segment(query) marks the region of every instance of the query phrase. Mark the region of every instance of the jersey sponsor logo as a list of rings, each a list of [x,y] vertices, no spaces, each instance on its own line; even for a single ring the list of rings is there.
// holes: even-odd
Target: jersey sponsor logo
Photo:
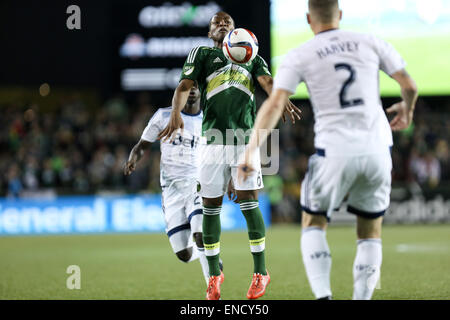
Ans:
[[[212,62],[215,63],[222,63],[223,61],[218,57]]]
[[[194,68],[193,66],[191,67],[185,67],[183,71],[184,75],[188,75],[192,74],[193,70],[194,72]]]
[[[199,143],[200,139],[200,137],[194,136],[192,136],[192,138],[183,137],[180,133],[177,133],[176,136],[171,144],[177,146],[175,145],[180,145],[187,148],[191,148],[193,149],[197,147]]]

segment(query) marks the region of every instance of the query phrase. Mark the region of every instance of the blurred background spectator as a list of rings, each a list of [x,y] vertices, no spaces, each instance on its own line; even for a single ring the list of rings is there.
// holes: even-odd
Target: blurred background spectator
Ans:
[[[159,183],[159,142],[155,142],[132,176],[124,177],[122,170],[123,166],[133,145],[137,142],[148,121],[157,108],[168,106],[161,101],[153,102],[152,96],[143,91],[129,101],[119,94],[107,99],[104,104],[95,110],[89,110],[83,100],[82,95],[74,94],[67,97],[54,112],[43,112],[37,104],[20,107],[15,105],[3,106],[4,114],[0,119],[1,141],[0,167],[2,174],[0,181],[0,195],[13,198],[49,190],[58,195],[71,194],[160,192]],[[421,98],[417,107],[414,124],[409,128],[394,135],[393,162],[393,187],[406,189],[406,196],[416,195],[425,196],[438,190],[449,190],[449,137],[450,119],[448,112],[436,112]],[[274,221],[286,222],[299,221],[299,203],[300,185],[307,168],[309,156],[314,153],[313,138],[313,118],[308,100],[296,101],[303,111],[303,119],[294,125],[280,123],[280,164],[279,175],[265,176],[264,183],[271,202]],[[258,95],[259,104],[265,96]]]

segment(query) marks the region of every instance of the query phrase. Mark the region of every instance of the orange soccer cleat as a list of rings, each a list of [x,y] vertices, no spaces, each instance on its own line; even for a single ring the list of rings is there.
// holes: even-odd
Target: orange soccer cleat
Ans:
[[[222,271],[221,270],[221,274],[218,276],[210,276],[207,290],[206,299],[209,300],[219,300],[220,298],[220,287],[224,280],[224,275]]]
[[[253,275],[252,282],[248,291],[247,296],[248,299],[256,299],[264,295],[267,286],[270,282],[270,276],[268,272],[266,271],[267,275],[263,275],[258,273],[254,273]]]

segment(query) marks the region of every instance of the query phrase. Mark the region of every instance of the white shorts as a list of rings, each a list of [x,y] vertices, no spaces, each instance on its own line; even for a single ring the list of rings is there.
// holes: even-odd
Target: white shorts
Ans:
[[[255,170],[250,175],[244,182],[238,181],[237,176],[239,161],[245,151],[245,145],[209,145],[202,145],[200,149],[200,156],[199,179],[201,187],[199,194],[203,197],[208,198],[215,198],[223,196],[227,191],[228,185],[231,178],[233,182],[235,190],[257,190],[264,187],[261,171],[260,157],[259,152],[255,152],[253,159],[252,165]]]
[[[309,158],[308,169],[301,186],[300,204],[306,213],[324,215],[329,220],[334,209],[338,210],[344,198],[348,193],[348,212],[352,213],[365,218],[376,218],[385,214],[390,202],[392,160],[389,151],[383,154],[377,154],[353,157],[331,157],[314,154]]]
[[[197,181],[190,181],[182,180],[173,182],[162,188],[162,206],[166,227],[166,233],[169,237],[169,241],[175,253],[192,246],[193,242],[191,234],[198,232],[202,232],[202,201],[197,192]]]

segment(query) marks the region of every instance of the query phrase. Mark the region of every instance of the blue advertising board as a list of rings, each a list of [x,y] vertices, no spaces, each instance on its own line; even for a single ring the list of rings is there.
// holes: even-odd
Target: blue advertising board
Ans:
[[[109,197],[97,196],[62,196],[52,200],[12,199],[0,198],[0,236],[10,235],[61,234],[88,233],[139,232],[165,232],[165,224],[161,204],[160,194],[150,195],[116,196]],[[246,222],[237,204],[229,201],[225,195],[221,213],[221,220],[222,230],[246,230]],[[262,193],[259,197],[259,204],[266,226],[270,226],[270,204],[267,196]]]

